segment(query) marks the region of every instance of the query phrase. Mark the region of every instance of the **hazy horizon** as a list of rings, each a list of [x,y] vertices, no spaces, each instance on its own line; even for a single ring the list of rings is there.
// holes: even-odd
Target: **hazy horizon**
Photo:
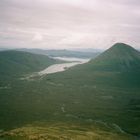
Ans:
[[[140,28],[140,1],[134,0],[105,0],[107,1],[99,0],[58,0],[26,0],[22,1],[16,0],[0,0],[0,19],[1,17],[0,26],[0,48],[6,48],[4,47],[13,48],[29,48],[52,49],[76,49],[81,48],[86,49],[90,48],[97,49],[105,49],[111,47],[114,43],[119,42],[126,43],[140,50],[140,34],[139,36]]]

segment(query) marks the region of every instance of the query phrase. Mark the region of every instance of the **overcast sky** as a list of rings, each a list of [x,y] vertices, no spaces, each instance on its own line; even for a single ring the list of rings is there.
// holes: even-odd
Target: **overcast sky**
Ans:
[[[104,49],[109,47],[113,44],[117,42],[122,42],[127,43],[137,48],[140,48],[140,0],[0,0],[0,48],[6,47],[33,48],[45,48],[56,49],[79,48],[93,48]]]

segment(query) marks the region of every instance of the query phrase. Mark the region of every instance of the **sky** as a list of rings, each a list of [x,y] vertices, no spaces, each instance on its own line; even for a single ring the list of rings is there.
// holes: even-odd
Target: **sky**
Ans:
[[[121,42],[126,43],[136,48],[140,49],[140,0],[0,0],[0,48],[32,48],[55,49],[65,49],[84,48],[104,49],[108,48],[117,42]]]

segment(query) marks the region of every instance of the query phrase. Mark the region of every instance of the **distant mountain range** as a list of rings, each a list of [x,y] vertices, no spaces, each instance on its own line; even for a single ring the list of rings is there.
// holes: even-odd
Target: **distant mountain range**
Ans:
[[[47,55],[51,57],[71,57],[86,58],[94,58],[102,52],[100,52],[95,50],[93,51],[94,50],[90,51],[85,51],[79,50],[81,51],[75,50],[77,51],[71,50],[64,50],[66,49],[62,50],[51,50],[35,49],[28,49],[24,48],[22,49],[18,49],[16,50],[28,52],[36,54],[40,54]]]

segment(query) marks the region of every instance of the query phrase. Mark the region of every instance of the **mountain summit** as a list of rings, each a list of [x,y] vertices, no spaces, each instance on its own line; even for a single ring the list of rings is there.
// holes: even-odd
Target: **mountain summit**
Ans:
[[[110,48],[103,53],[110,53],[112,56],[112,53],[118,56],[118,55],[121,56],[123,55],[125,57],[129,55],[133,55],[132,54],[135,56],[136,55],[140,55],[138,54],[139,52],[132,47],[126,44],[122,43],[117,43],[115,44]]]
[[[100,70],[105,70],[122,71],[126,71],[126,70],[128,71],[132,69],[138,70],[136,69],[140,68],[140,52],[139,52],[132,47],[126,44],[122,43],[117,43],[115,44],[110,48],[97,57],[93,60],[92,60],[89,62],[93,64],[95,69]]]

